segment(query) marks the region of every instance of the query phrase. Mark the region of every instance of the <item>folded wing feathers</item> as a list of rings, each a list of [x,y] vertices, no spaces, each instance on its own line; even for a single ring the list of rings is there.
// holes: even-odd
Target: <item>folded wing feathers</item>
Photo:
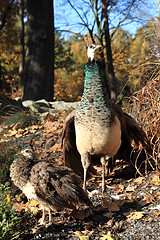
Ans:
[[[63,208],[73,209],[77,207],[81,203],[85,205],[91,205],[91,203],[87,195],[80,186],[81,185],[81,181],[79,177],[75,175],[75,173],[71,170],[65,167],[60,166],[51,164],[44,162],[40,162],[33,167],[31,173],[31,181],[35,188],[35,189],[37,196],[48,203],[52,209],[65,209]]]

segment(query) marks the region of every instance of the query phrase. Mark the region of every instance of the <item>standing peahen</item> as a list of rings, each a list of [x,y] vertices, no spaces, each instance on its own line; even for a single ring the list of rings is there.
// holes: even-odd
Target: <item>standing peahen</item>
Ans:
[[[103,79],[101,78],[98,66],[96,62],[96,50],[101,46],[91,45],[88,46],[87,54],[88,56],[88,62],[85,67],[85,76],[84,91],[80,102],[77,109],[67,116],[63,130],[62,140],[65,165],[71,168],[79,175],[84,177],[84,181],[83,188],[86,189],[87,170],[88,168],[88,175],[97,173],[92,165],[100,161],[102,165],[102,191],[105,191],[105,165],[114,157],[121,157],[126,160],[130,158],[130,154],[132,150],[131,143],[133,139],[137,143],[141,142],[143,146],[146,146],[148,141],[144,132],[137,124],[133,118],[123,112],[119,106],[111,102],[108,96]]]
[[[13,162],[10,167],[10,175],[11,179],[16,186],[26,195],[28,199],[34,199],[38,201],[43,207],[43,212],[41,224],[44,224],[45,212],[46,208],[49,212],[49,226],[51,223],[51,210],[76,209],[81,204],[88,206],[93,206],[89,199],[86,193],[81,186],[81,181],[80,177],[75,174],[72,170],[66,167],[57,165],[44,160],[36,162],[34,158],[34,150],[30,147],[21,151],[18,156]]]

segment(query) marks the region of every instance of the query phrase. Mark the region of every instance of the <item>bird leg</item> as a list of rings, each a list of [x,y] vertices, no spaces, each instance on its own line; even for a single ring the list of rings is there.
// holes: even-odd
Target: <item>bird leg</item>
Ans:
[[[86,186],[87,174],[87,170],[90,164],[91,160],[91,158],[90,153],[86,152],[82,154],[81,157],[82,165],[84,169],[84,177],[83,188],[86,192]]]
[[[102,194],[105,190],[105,169],[106,161],[107,159],[108,161],[109,157],[104,156],[106,157],[101,157],[100,162],[101,160],[102,168]]]
[[[109,175],[113,170],[113,169],[115,166],[115,160],[112,156],[111,158],[106,157],[106,168],[107,170],[106,175],[109,176]]]
[[[45,225],[47,227],[51,225],[52,225],[52,215],[50,207],[48,210],[49,216],[49,223],[47,224],[44,223],[45,217],[45,210],[46,212],[44,205],[43,207],[42,220],[41,219],[40,225]]]
[[[47,225],[51,225],[52,223],[52,213],[50,208],[49,211],[49,224]]]
[[[44,225],[45,213],[45,207],[43,206],[42,221],[41,219],[40,225]]]
[[[87,172],[87,168],[84,167],[84,177],[83,188],[86,192],[86,178]]]

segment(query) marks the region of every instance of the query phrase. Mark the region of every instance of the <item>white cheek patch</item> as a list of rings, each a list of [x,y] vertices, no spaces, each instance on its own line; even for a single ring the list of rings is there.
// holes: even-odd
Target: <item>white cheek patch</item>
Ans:
[[[88,48],[87,53],[88,58],[92,59],[90,60],[92,61],[94,59],[95,53],[94,54],[95,49],[91,48]]]

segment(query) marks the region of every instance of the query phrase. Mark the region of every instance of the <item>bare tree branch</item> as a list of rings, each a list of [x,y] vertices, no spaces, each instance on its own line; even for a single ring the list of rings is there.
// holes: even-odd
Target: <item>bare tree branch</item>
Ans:
[[[115,28],[111,35],[111,39],[121,24],[122,23],[127,19],[131,9],[133,5],[136,0],[132,0],[132,1],[129,7],[125,17],[120,21],[119,22]]]

